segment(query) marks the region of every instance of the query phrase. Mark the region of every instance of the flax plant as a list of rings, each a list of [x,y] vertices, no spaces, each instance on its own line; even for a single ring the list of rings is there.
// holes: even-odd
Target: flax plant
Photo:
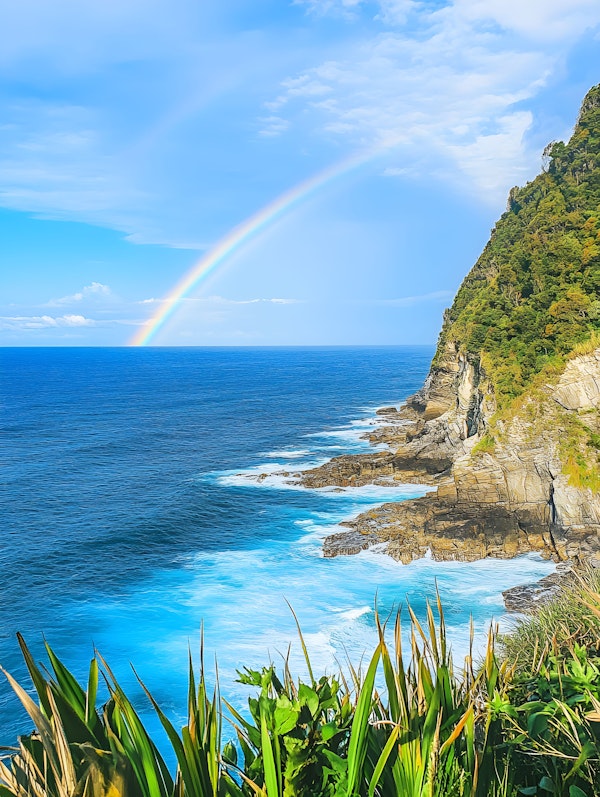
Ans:
[[[90,665],[87,686],[84,690],[46,643],[46,650],[52,671],[44,674],[36,664],[20,634],[18,640],[38,698],[38,705],[9,674],[5,674],[36,728],[29,736],[22,736],[8,759],[0,761],[0,794],[4,797],[11,795],[18,797],[115,797],[124,793],[136,797],[168,797],[172,791],[172,779],[164,762],[129,700],[109,673],[109,699],[100,712],[96,706],[99,675],[98,660],[95,656]]]
[[[301,636],[311,683],[293,682],[286,662],[282,681],[273,667],[240,673],[240,681],[260,688],[259,698],[249,700],[251,719],[245,719],[231,707],[244,760],[244,793],[274,797],[388,797],[450,797],[454,795],[482,796],[492,788],[501,796],[495,761],[489,742],[499,734],[499,718],[490,716],[486,696],[490,693],[503,700],[505,669],[498,666],[494,653],[494,634],[490,634],[484,665],[476,676],[469,656],[461,677],[455,678],[441,604],[438,597],[438,626],[428,606],[426,630],[409,608],[411,627],[411,653],[408,667],[404,663],[400,615],[396,615],[393,650],[387,644],[384,627],[376,613],[378,644],[364,674],[350,666],[351,688],[344,679],[323,678],[316,680]],[[382,669],[385,689],[381,695],[375,687],[378,672]]]

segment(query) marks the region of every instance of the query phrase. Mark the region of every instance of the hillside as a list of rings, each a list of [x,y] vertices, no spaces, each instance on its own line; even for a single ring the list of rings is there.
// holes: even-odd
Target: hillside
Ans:
[[[504,406],[527,389],[537,374],[549,366],[556,370],[577,344],[589,338],[591,331],[600,329],[600,86],[595,86],[585,97],[573,135],[567,146],[561,142],[551,143],[544,152],[545,170],[524,188],[512,188],[506,208],[481,256],[462,284],[452,306],[446,315],[433,367],[444,358],[447,344],[451,341],[460,352],[482,360],[500,406]]]
[[[536,550],[557,560],[579,559],[600,566],[600,85],[586,95],[570,142],[551,143],[545,151],[543,172],[525,187],[511,189],[506,212],[500,217],[483,252],[463,282],[451,308],[447,310],[432,367],[423,388],[398,411],[393,408],[381,411],[390,424],[373,436],[373,441],[388,444],[389,452],[337,459],[304,475],[305,485],[348,485],[383,479],[437,484],[437,491],[412,501],[387,504],[352,521],[348,532],[331,536],[325,543],[325,555],[355,552],[377,542],[388,542],[387,552],[405,562],[428,553],[439,559],[474,559],[486,556],[508,557]]]

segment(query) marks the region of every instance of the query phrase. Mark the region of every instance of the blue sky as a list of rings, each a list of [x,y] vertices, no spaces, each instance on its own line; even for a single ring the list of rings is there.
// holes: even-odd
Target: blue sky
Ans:
[[[19,0],[0,0],[0,345],[125,345],[157,310],[174,284],[229,231],[293,186],[355,153],[375,151],[378,155],[323,186],[240,247],[186,297],[151,342],[166,345],[250,345],[434,343],[443,312],[486,241],[513,185],[525,183],[540,170],[542,149],[551,140],[568,138],[586,89],[600,81],[600,4],[595,0],[300,0]]]

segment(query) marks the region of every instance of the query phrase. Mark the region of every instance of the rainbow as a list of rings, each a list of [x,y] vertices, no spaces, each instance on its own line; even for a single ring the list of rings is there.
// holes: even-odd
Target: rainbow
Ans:
[[[355,154],[329,167],[288,190],[237,226],[218,241],[216,245],[193,265],[189,271],[177,282],[166,296],[160,300],[158,310],[135,334],[128,343],[132,346],[146,346],[173,314],[182,300],[191,290],[212,273],[233,253],[241,247],[246,241],[271,224],[285,213],[326,184],[371,160],[382,151],[382,147],[373,149]]]

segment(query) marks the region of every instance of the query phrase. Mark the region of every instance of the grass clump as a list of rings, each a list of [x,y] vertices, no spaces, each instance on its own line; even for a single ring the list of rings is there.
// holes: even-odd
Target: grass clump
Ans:
[[[600,331],[594,330],[588,339],[575,345],[571,351],[570,358],[587,355],[593,353],[596,349],[600,347]]]
[[[600,570],[590,568],[572,579],[553,600],[539,607],[534,614],[520,619],[514,626],[510,633],[501,638],[500,650],[503,658],[513,663],[515,675],[522,675],[536,671],[539,660],[550,654],[561,656],[569,653],[575,643],[600,656]]]
[[[595,492],[600,492],[600,435],[585,424],[579,417],[570,414],[563,419],[564,432],[559,445],[559,450],[563,473],[569,477],[569,485],[580,488],[588,488]]]
[[[485,433],[472,449],[472,455],[476,456],[479,454],[492,453],[495,449],[495,438],[489,433]]]

